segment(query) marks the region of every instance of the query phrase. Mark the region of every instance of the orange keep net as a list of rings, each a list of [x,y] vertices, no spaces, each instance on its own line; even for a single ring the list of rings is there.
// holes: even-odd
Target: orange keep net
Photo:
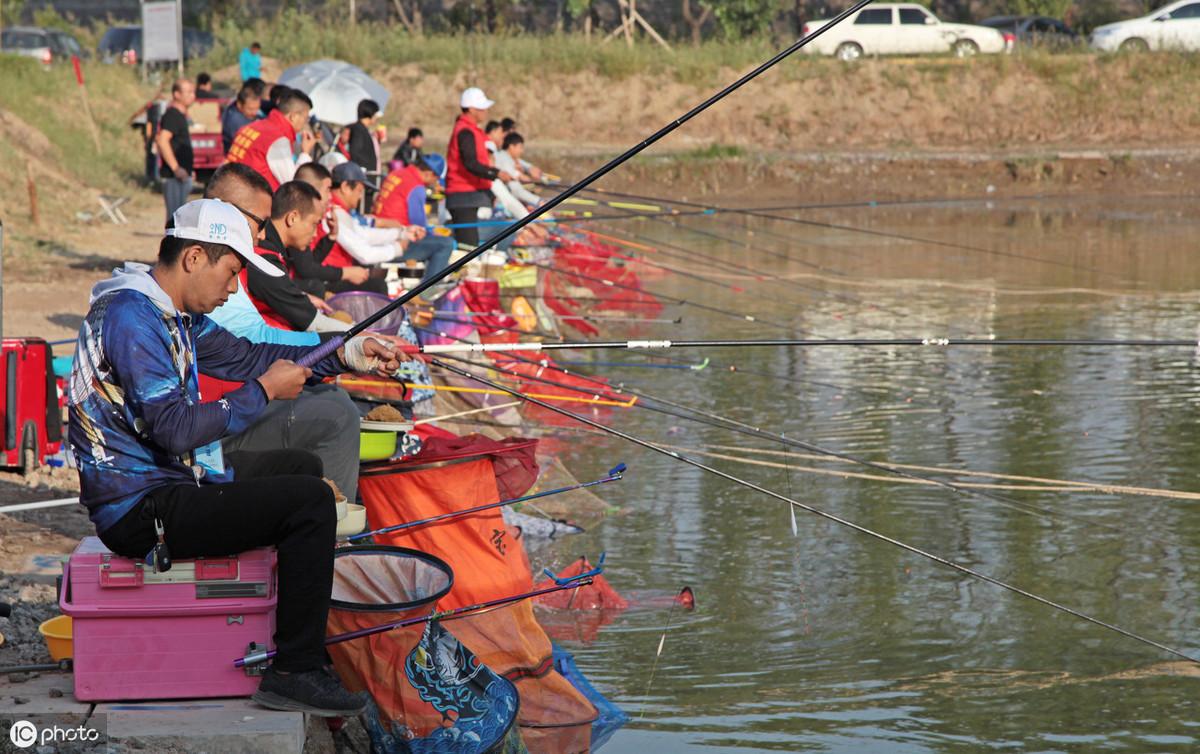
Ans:
[[[518,711],[518,696],[513,684],[490,670],[438,622],[423,622],[329,645],[329,652],[340,679],[353,691],[369,691],[374,703],[363,718],[375,751],[442,751],[447,744],[462,752],[521,751],[519,737],[513,725]],[[402,548],[369,545],[341,548],[335,552],[334,581],[327,630],[331,636],[430,615],[440,599],[448,593],[453,579],[449,565],[424,553]]]
[[[516,684],[521,700],[518,722],[522,727],[522,737],[531,752],[585,752],[590,744],[590,724],[598,715],[591,703],[554,669],[550,639],[535,618],[529,600],[446,623],[446,627],[488,667]],[[443,455],[424,452],[411,460],[366,468],[360,478],[360,488],[372,530],[501,500],[492,457],[503,467],[506,453],[533,453],[535,441],[516,447],[466,455],[467,446]],[[448,562],[456,575],[452,590],[438,604],[445,610],[530,591],[533,585],[529,561],[516,531],[505,525],[499,508],[376,537],[380,542],[418,549]]]

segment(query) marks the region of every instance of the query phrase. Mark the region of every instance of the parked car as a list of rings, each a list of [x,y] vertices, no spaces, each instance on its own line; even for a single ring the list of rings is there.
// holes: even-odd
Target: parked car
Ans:
[[[1200,50],[1200,3],[1193,0],[1182,0],[1163,7],[1145,16],[1100,26],[1093,30],[1088,42],[1094,49],[1105,51],[1140,51],[1169,49],[1188,51]]]
[[[70,34],[61,30],[32,27],[9,27],[0,32],[0,51],[37,58],[46,65],[56,62],[69,60],[72,55],[84,56],[83,51],[77,40]]]
[[[811,54],[833,55],[844,61],[853,61],[865,55],[920,54],[952,53],[960,57],[968,57],[980,53],[998,53],[1011,51],[1015,36],[982,26],[942,22],[921,5],[907,4],[873,4],[820,36],[805,48]],[[829,20],[814,20],[805,25],[802,32],[806,35],[826,24]]]
[[[142,28],[138,26],[120,26],[108,28],[98,45],[98,55],[103,62],[133,64],[140,62],[142,53]],[[211,33],[184,26],[183,33],[184,60],[206,56],[210,52],[214,44],[214,39]]]
[[[1079,35],[1062,21],[1055,18],[1036,16],[998,16],[981,21],[980,25],[995,29],[1003,33],[1007,32],[1014,35],[1017,43],[1021,45],[1040,46],[1055,49],[1060,49],[1072,46],[1079,40]]]

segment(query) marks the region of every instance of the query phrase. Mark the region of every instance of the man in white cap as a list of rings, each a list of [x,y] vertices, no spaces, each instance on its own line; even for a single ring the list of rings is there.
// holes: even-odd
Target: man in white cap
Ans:
[[[456,241],[473,247],[479,243],[478,221],[489,219],[493,196],[491,192],[493,181],[498,179],[506,183],[516,178],[493,166],[486,146],[487,138],[480,126],[486,121],[488,109],[494,104],[479,88],[472,87],[463,91],[460,100],[461,113],[454,125],[447,151],[446,206],[455,225],[463,225],[454,230]]]
[[[81,327],[69,391],[69,440],[79,466],[80,498],[105,545],[119,555],[140,559],[150,556],[157,569],[169,568],[170,558],[221,556],[270,545],[278,549],[277,657],[253,698],[265,706],[325,716],[358,715],[367,700],[346,690],[327,668],[323,642],[332,581],[336,517],[333,491],[322,479],[322,463],[312,452],[296,449],[222,454],[220,438],[251,425],[271,400],[293,399],[311,376],[331,376],[349,370],[391,372],[399,367],[395,354],[375,339],[355,338],[308,369],[295,363],[314,348],[253,343],[228,333],[206,316],[237,290],[239,272],[246,263],[271,276],[282,272],[255,254],[249,224],[236,207],[213,198],[183,204],[174,214],[154,267],[130,263],[93,288],[89,313]],[[197,379],[201,373],[246,383],[215,402],[201,403]]]

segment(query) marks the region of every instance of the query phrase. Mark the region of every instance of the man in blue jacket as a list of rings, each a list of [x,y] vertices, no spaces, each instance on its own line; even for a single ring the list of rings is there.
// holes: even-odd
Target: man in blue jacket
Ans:
[[[155,550],[160,535],[174,558],[226,555],[268,545],[278,549],[277,656],[254,697],[261,705],[325,716],[356,715],[365,708],[365,698],[347,691],[328,668],[323,643],[332,582],[336,516],[333,491],[322,479],[322,461],[310,452],[296,449],[222,454],[220,438],[250,426],[271,400],[289,400],[298,395],[308,379],[352,370],[391,373],[399,367],[395,353],[376,340],[356,337],[309,369],[294,363],[314,348],[252,343],[225,331],[205,316],[236,291],[242,264],[253,264],[269,275],[279,271],[255,254],[248,224],[239,209],[220,200],[204,199],[185,204],[174,215],[154,267],[130,263],[93,289],[90,310],[81,328],[70,386],[69,439],[79,467],[81,498],[104,544],[120,555],[140,559]],[[246,384],[215,402],[201,403],[197,378],[201,373]]]

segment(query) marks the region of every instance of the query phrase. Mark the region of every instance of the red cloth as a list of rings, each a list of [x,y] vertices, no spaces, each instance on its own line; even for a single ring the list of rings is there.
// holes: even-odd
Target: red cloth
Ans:
[[[358,263],[336,240],[330,251],[323,261],[324,266],[343,268],[357,265]],[[335,194],[331,196],[331,212],[333,207],[337,207],[349,213],[351,209]]]
[[[536,458],[537,439],[511,437],[496,441],[479,434],[471,434],[466,436],[430,437],[425,440],[421,452],[410,460],[415,464],[420,464],[486,454],[491,457],[500,499],[509,499],[518,497],[527,492],[538,478],[538,466]]]
[[[288,141],[289,145],[293,143],[296,135],[295,129],[285,116],[276,109],[265,118],[247,124],[238,131],[227,155],[227,161],[246,164],[264,177],[274,191],[279,188],[280,184],[267,163],[267,153],[271,145],[279,139],[284,138]]]
[[[398,170],[390,172],[381,187],[372,212],[376,216],[395,220],[406,225],[410,224],[408,208],[408,201],[412,191],[423,185],[421,174],[415,166],[410,165]]]
[[[456,121],[451,134],[447,152],[446,194],[489,191],[492,184],[492,179],[477,176],[467,170],[459,152],[458,143],[458,134],[465,130],[471,134],[475,143],[477,160],[486,164],[490,158],[486,146],[486,136],[482,130],[467,113],[462,113]]]
[[[464,318],[473,324],[481,335],[491,334],[499,330],[508,330],[517,326],[516,320],[505,313],[501,305],[499,281],[490,279],[463,280],[459,285],[467,311],[479,313],[495,312],[495,316],[475,316]]]

